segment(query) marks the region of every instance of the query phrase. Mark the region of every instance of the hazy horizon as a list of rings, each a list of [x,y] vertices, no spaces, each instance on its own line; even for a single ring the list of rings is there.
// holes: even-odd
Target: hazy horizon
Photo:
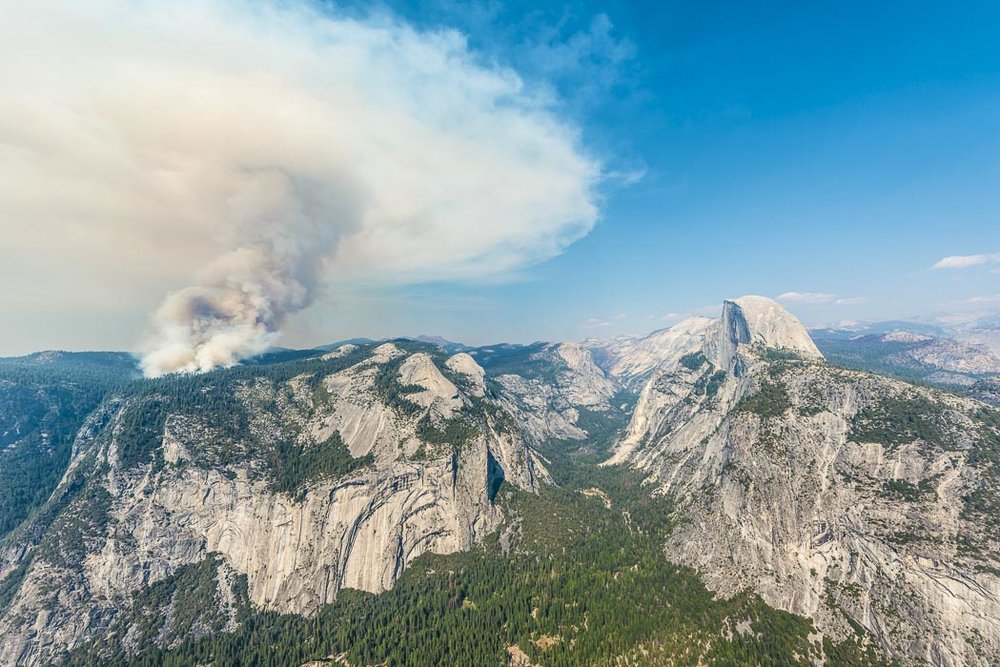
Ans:
[[[775,298],[810,326],[841,322],[974,317],[1000,310],[1000,205],[994,193],[1000,170],[1000,55],[990,34],[1000,10],[987,2],[944,8],[933,3],[808,7],[777,4],[727,7],[631,2],[541,6],[518,2],[382,4],[183,2],[168,6],[111,1],[83,6],[68,1],[13,8],[0,31],[1,77],[10,102],[0,107],[0,262],[1,356],[51,349],[142,351],[149,373],[204,369],[278,346],[301,349],[344,338],[436,335],[473,344],[644,334],[696,314],[716,314],[722,299],[752,292]]]
[[[721,311],[721,300],[716,313],[705,312],[685,315],[683,319],[652,325],[650,329],[633,332],[608,333],[603,326],[593,327],[593,332],[587,335],[564,339],[552,338],[491,339],[461,339],[438,333],[422,331],[418,333],[408,332],[372,336],[362,335],[331,339],[319,339],[297,345],[286,345],[281,342],[267,349],[265,353],[284,350],[295,351],[306,351],[344,344],[356,340],[370,340],[374,342],[386,340],[417,340],[421,338],[439,338],[450,343],[472,347],[486,347],[503,344],[526,345],[537,343],[549,343],[597,341],[619,338],[639,338],[671,328],[688,317],[702,317],[717,318]],[[974,320],[957,313],[951,316],[895,318],[880,320],[855,320],[831,322],[802,322],[810,332],[828,329],[849,331],[854,330],[863,331],[873,326],[891,323],[900,323],[900,330],[905,330],[907,324],[917,329],[927,326],[941,329],[946,335],[950,332],[979,326],[985,321],[988,327],[993,328],[1000,313],[991,310],[968,313]],[[93,347],[89,348],[40,348],[13,354],[0,354],[0,358],[15,358],[43,352],[89,352],[128,353],[139,359],[142,353],[134,349]]]

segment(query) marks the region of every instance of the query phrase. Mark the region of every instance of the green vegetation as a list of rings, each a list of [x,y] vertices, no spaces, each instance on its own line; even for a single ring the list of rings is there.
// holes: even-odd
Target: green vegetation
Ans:
[[[760,351],[760,357],[766,361],[773,362],[802,361],[801,355],[794,351],[781,348],[767,347],[763,347]]]
[[[734,413],[750,413],[757,414],[762,420],[781,416],[792,406],[787,392],[781,384],[764,381],[757,391],[741,399],[734,408]]]
[[[428,414],[417,421],[416,430],[417,436],[426,443],[435,446],[450,446],[452,450],[456,450],[480,435],[480,430],[466,418],[462,417],[446,420],[440,425],[435,425]]]
[[[129,403],[119,417],[116,439],[119,459],[124,468],[129,468],[145,461],[150,452],[157,451],[163,439],[164,427],[171,405],[164,398],[153,395]]]
[[[86,419],[110,393],[121,388],[127,378],[135,373],[134,362],[128,355],[107,353],[41,353],[25,357],[0,360],[0,538],[10,532],[43,504],[58,483],[69,461],[73,440]]]
[[[124,658],[108,641],[91,644],[67,659],[67,665],[184,665],[212,663],[218,667],[241,665],[296,665],[344,652],[351,664],[422,665],[500,665],[508,661],[508,646],[516,645],[539,665],[611,665],[617,655],[635,656],[632,664],[660,664],[654,656],[670,656],[678,665],[720,664],[805,665],[820,656],[820,646],[808,640],[814,626],[806,619],[771,609],[755,596],[744,594],[728,600],[716,600],[691,571],[668,562],[661,548],[670,524],[671,507],[642,489],[638,479],[620,470],[600,470],[587,483],[596,484],[612,499],[612,508],[571,488],[550,489],[538,496],[507,490],[499,496],[508,510],[522,517],[523,532],[510,553],[504,554],[496,536],[474,552],[419,558],[391,591],[378,596],[347,590],[312,619],[243,609],[238,631],[185,640],[173,650],[142,644],[139,654]],[[854,655],[847,646],[832,643],[829,650]],[[743,622],[750,628],[746,633],[732,631]],[[166,593],[156,595],[162,606]]]
[[[0,360],[0,426],[6,439],[0,452],[0,521],[8,542],[36,548],[33,555],[63,567],[79,567],[92,542],[103,540],[111,497],[98,481],[108,468],[94,463],[98,446],[114,445],[118,463],[125,469],[150,464],[162,467],[161,444],[167,420],[197,433],[200,445],[189,452],[199,465],[223,467],[238,462],[262,464],[257,467],[276,488],[295,495],[313,479],[340,476],[372,462],[371,457],[353,458],[337,434],[322,443],[299,446],[295,425],[277,424],[279,437],[257,437],[252,419],[271,416],[279,401],[288,400],[285,382],[297,376],[318,389],[318,377],[358,362],[362,351],[333,360],[297,359],[274,365],[249,365],[196,376],[171,376],[153,381],[135,379],[134,361],[126,355],[82,355],[96,358],[80,359],[78,355]],[[92,442],[83,462],[53,498],[53,490],[65,472],[75,434],[90,413]],[[18,590],[29,565],[27,561],[0,583],[0,604],[6,605]],[[264,389],[247,401],[247,388]]]
[[[34,559],[29,557],[20,563],[16,569],[0,581],[0,612],[4,611],[13,599],[20,587]]]
[[[515,345],[507,344],[478,348],[469,352],[487,372],[488,376],[494,377],[506,374],[516,374],[530,380],[534,379],[550,384],[557,384],[559,373],[569,368],[558,354],[545,354],[549,347],[548,343],[539,342],[528,345]],[[545,356],[549,358],[544,362],[539,361],[538,356]]]
[[[406,398],[407,394],[419,393],[423,389],[417,385],[403,385],[399,380],[399,370],[407,357],[399,357],[382,364],[375,380],[375,388],[386,404],[402,414],[411,415],[417,414],[423,409],[420,405]]]
[[[301,438],[296,424],[277,421],[269,423],[263,436],[254,425],[256,420],[275,420],[284,405],[306,412],[316,409],[314,404],[298,403],[287,382],[298,377],[312,389],[319,404],[325,398],[321,378],[357,363],[370,351],[357,350],[342,357],[326,360],[313,356],[270,365],[254,364],[215,371],[211,374],[170,376],[156,380],[139,382],[128,388],[130,397],[118,420],[116,435],[119,459],[125,467],[151,463],[157,466],[164,464],[159,454],[167,419],[181,419],[186,427],[198,431],[201,444],[191,454],[199,465],[224,467],[253,458],[264,464],[260,468],[276,490],[296,495],[309,483],[321,478],[343,476],[373,462],[370,457],[353,458],[337,432],[325,442],[313,443]]]
[[[1000,410],[989,407],[982,407],[975,415],[980,424],[978,437],[974,443],[968,457],[968,463],[978,469],[983,478],[983,483],[977,490],[963,497],[962,517],[984,528],[983,541],[975,540],[969,535],[962,545],[964,552],[976,554],[988,554],[991,558],[995,558],[994,544],[1000,540],[1000,513],[997,508],[1000,507]]]
[[[980,424],[979,435],[970,453],[969,463],[987,471],[993,479],[1000,482],[1000,410],[984,406],[974,416]]]
[[[604,426],[583,443],[547,443],[542,449],[558,485],[535,495],[504,486],[495,499],[519,525],[509,544],[496,533],[474,551],[443,556],[425,554],[412,564],[391,591],[376,596],[348,589],[311,619],[241,607],[236,631],[184,637],[170,649],[161,642],[141,642],[137,654],[123,656],[116,636],[81,647],[64,661],[69,666],[100,664],[112,667],[211,664],[216,667],[296,665],[342,653],[354,665],[507,665],[511,646],[542,666],[609,665],[626,656],[630,665],[806,665],[826,654],[828,665],[879,665],[881,660],[857,638],[822,645],[809,639],[815,628],[809,620],[772,609],[748,592],[727,600],[716,599],[691,570],[667,561],[663,547],[673,523],[673,508],[665,499],[653,496],[634,472],[594,465],[607,456],[612,437],[626,423],[628,410],[602,414]],[[148,638],[160,627],[155,610],[165,608],[180,588],[177,582],[144,594],[130,616]],[[580,491],[598,488],[610,499],[610,508],[599,498]],[[197,569],[196,582],[209,579],[210,572]],[[208,585],[195,584],[193,590],[208,590]],[[581,419],[598,421],[597,412]]]
[[[826,656],[826,665],[834,666],[838,665],[849,666],[870,666],[874,667],[891,664],[880,654],[874,642],[868,641],[862,629],[858,624],[851,622],[855,632],[854,636],[839,642],[833,641],[830,637],[824,636],[823,641],[823,650]]]
[[[707,360],[704,354],[700,352],[684,354],[679,360],[679,364],[690,370],[698,370]]]
[[[939,476],[925,479],[916,484],[900,479],[889,480],[883,483],[881,494],[885,498],[915,502],[920,500],[926,495],[934,493],[936,481]]]
[[[798,408],[798,415],[805,417],[809,417],[817,415],[825,411],[826,409],[823,398],[818,392],[810,392],[805,398]]]
[[[309,484],[320,479],[342,477],[375,462],[371,454],[354,458],[338,432],[334,432],[325,442],[314,444],[299,444],[291,440],[281,440],[269,452],[270,457],[269,466],[273,488],[278,491],[300,498]]]
[[[693,388],[693,393],[697,395],[704,395],[709,398],[713,398],[718,392],[727,377],[726,371],[720,370],[713,372],[709,370],[698,379]]]
[[[55,517],[38,546],[37,555],[43,557],[48,562],[69,567],[80,567],[88,550],[88,541],[102,541],[108,520],[108,513],[111,503],[111,494],[101,486],[87,483]]]
[[[886,342],[881,340],[881,336],[868,336],[860,339],[846,340],[819,338],[815,341],[821,352],[829,363],[846,368],[871,372],[913,382],[923,381],[932,371],[912,363],[908,364],[895,361],[896,355],[920,344],[901,342]]]
[[[902,444],[908,444],[919,439],[932,446],[943,448],[948,448],[944,429],[942,425],[945,407],[913,392],[905,395],[884,397],[879,401],[860,410],[851,421],[848,438],[856,442],[868,442],[879,443],[890,449]]]
[[[584,440],[553,441],[542,445],[539,450],[553,465],[547,465],[560,485],[566,483],[576,485],[584,484],[593,467],[610,456],[609,446],[626,426],[638,396],[626,390],[622,390],[610,398],[608,402],[611,407],[607,410],[597,410],[581,407],[577,408],[578,414],[577,425],[589,435]]]
[[[580,409],[579,424],[591,434],[585,442],[548,442],[540,448],[558,485],[534,496],[500,484],[495,475],[490,494],[517,528],[502,538],[502,529],[474,551],[443,556],[424,555],[411,565],[392,591],[376,596],[348,589],[311,619],[262,611],[249,605],[245,581],[223,582],[216,558],[180,568],[170,577],[142,590],[113,622],[108,635],[63,657],[65,665],[145,665],[286,666],[343,653],[354,665],[507,665],[512,646],[542,666],[633,664],[805,665],[825,657],[827,665],[883,665],[862,631],[842,642],[809,640],[815,629],[808,619],[777,611],[749,592],[718,600],[691,570],[668,561],[663,546],[677,518],[668,500],[653,496],[637,474],[617,467],[598,467],[618,431],[624,427],[636,396],[623,391],[606,411]],[[353,458],[338,432],[320,444],[300,439],[296,424],[267,422],[289,403],[306,413],[317,406],[303,404],[284,383],[295,377],[311,386],[318,406],[327,400],[320,380],[324,375],[354,364],[370,351],[370,346],[338,359],[322,360],[313,355],[281,355],[281,363],[248,365],[201,376],[173,377],[131,385],[114,435],[123,465],[164,465],[158,454],[165,425],[196,429],[205,446],[191,452],[197,463],[222,467],[251,458],[276,490],[298,497],[311,481],[347,474],[372,463],[371,457]],[[34,519],[41,535],[35,557],[74,567],[80,566],[88,541],[105,533],[110,498],[104,489],[81,478],[68,485],[62,497],[37,510]],[[477,435],[488,406],[474,402],[464,417],[434,424],[427,416],[418,423],[418,435],[430,445],[459,447]],[[559,363],[528,362],[541,346],[507,346],[489,353],[492,372],[517,372],[541,379],[559,374]],[[736,408],[769,419],[791,408],[788,394],[777,382],[766,382]],[[399,359],[382,366],[377,387],[391,405],[409,415],[420,411],[406,396],[417,389],[398,383]],[[727,376],[709,366],[695,382],[694,393],[713,398]],[[27,562],[0,583],[0,610],[8,603],[27,571]],[[904,497],[927,490],[904,483],[886,485],[885,492]],[[985,438],[979,461],[992,466],[996,442]],[[704,369],[706,360],[690,354],[681,363],[692,370]],[[582,493],[596,489],[607,496],[610,508],[598,497]],[[268,426],[269,436],[257,435],[262,418]],[[125,637],[135,653],[124,654]]]
[[[233,577],[234,581],[229,585],[219,577],[220,561],[212,556],[198,563],[182,566],[169,577],[143,589],[134,596],[131,606],[118,616],[105,636],[105,646],[120,646],[127,636],[129,644],[144,647],[158,643],[166,645],[195,640],[225,632],[230,621],[229,611],[235,615],[240,608],[248,609],[248,600],[245,577]],[[222,600],[232,600],[232,608],[222,604]],[[226,585],[232,590],[222,591]]]

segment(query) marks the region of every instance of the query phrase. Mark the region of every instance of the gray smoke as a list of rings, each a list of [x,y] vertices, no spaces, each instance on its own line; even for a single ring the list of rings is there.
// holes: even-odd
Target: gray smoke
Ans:
[[[237,180],[238,188],[227,201],[234,222],[239,246],[217,258],[197,276],[198,284],[170,294],[154,316],[152,333],[145,342],[142,366],[147,378],[175,372],[202,372],[262,353],[274,342],[288,315],[309,306],[321,284],[325,261],[333,252],[341,231],[353,228],[358,222],[353,200],[352,188],[342,187],[330,192],[330,183],[307,185],[296,183],[287,173],[277,170],[254,171]]]
[[[0,112],[0,141],[17,148],[0,152],[0,218],[28,223],[4,236],[11,248],[43,246],[52,263],[94,261],[79,280],[125,281],[139,294],[176,285],[156,312],[141,348],[146,375],[204,371],[255,355],[274,344],[288,318],[311,304],[327,281],[405,282],[494,278],[548,258],[590,231],[597,218],[595,189],[601,166],[580,151],[576,128],[556,116],[513,71],[484,63],[457,32],[421,32],[395,20],[354,20],[317,12],[311,5],[282,2],[274,5],[228,0],[151,3],[115,0],[93,3],[57,1],[13,5],[0,26],[0,57],[18,66],[0,68],[0,82],[9,101]],[[77,285],[67,280],[62,286],[69,294]]]

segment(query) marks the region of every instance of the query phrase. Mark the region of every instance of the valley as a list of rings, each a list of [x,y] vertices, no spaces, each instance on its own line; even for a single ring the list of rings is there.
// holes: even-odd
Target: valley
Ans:
[[[5,393],[6,455],[61,438],[31,500],[6,511],[16,525],[0,540],[0,663],[14,665],[344,665],[509,664],[513,665],[890,664],[990,665],[1000,656],[1000,572],[996,493],[1000,464],[1000,415],[974,399],[828,363],[801,323],[768,298],[746,297],[724,302],[721,319],[698,318],[633,341],[442,348],[437,341],[355,341],[324,350],[279,353],[212,373],[143,380],[118,356],[33,355],[0,363],[2,380],[19,391]],[[39,376],[46,386],[88,389],[87,400],[38,391]],[[93,389],[86,381],[95,361],[107,365]]]

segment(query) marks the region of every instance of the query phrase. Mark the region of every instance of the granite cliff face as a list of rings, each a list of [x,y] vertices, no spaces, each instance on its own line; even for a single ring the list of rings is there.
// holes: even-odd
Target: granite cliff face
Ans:
[[[828,366],[800,323],[774,303],[756,296],[725,302],[721,319],[691,341],[699,349],[656,368],[643,388],[628,429],[608,463],[625,463],[646,472],[651,491],[674,499],[679,523],[666,546],[670,557],[696,568],[711,588],[727,596],[749,587],[771,605],[813,618],[821,631],[836,638],[864,627],[892,658],[905,664],[990,665],[1000,657],[1000,571],[996,484],[1000,479],[1000,422],[981,403],[861,372]]]
[[[675,362],[683,355],[700,349],[706,334],[714,325],[715,320],[707,317],[692,317],[666,329],[662,329],[642,338],[623,337],[609,341],[593,340],[586,342],[593,353],[599,355],[603,367],[609,375],[630,386],[640,385],[657,367]]]
[[[531,491],[546,483],[547,473],[504,403],[486,393],[483,369],[464,353],[444,359],[432,351],[414,351],[389,343],[370,349],[346,347],[277,375],[246,370],[164,382],[108,403],[79,434],[68,471],[41,514],[5,543],[0,559],[0,579],[10,592],[0,617],[0,664],[48,664],[57,652],[109,631],[130,604],[134,593],[189,566],[214,558],[220,582],[242,577],[249,601],[258,607],[307,615],[332,600],[344,586],[377,593],[390,587],[412,559],[424,552],[446,553],[469,548],[497,527],[503,517],[492,498],[504,482]],[[218,596],[231,593],[231,586],[219,586]]]
[[[828,364],[800,322],[768,298],[745,297],[724,302],[720,319],[696,317],[642,339],[490,346],[453,353],[436,345],[411,341],[343,345],[331,351],[298,353],[202,375],[131,381],[121,358],[113,382],[98,383],[81,403],[78,384],[28,372],[0,384],[0,453],[50,452],[45,494],[0,536],[0,665],[51,665],[65,651],[96,640],[108,656],[233,631],[246,608],[309,615],[329,604],[345,588],[378,593],[391,589],[412,560],[425,553],[446,554],[471,549],[497,530],[502,554],[527,519],[494,501],[505,483],[544,503],[553,481],[546,464],[567,479],[567,465],[634,478],[635,472],[595,467],[613,442],[608,464],[634,468],[648,486],[632,485],[612,509],[632,532],[629,502],[645,492],[667,497],[673,514],[669,536],[647,543],[675,563],[689,565],[721,597],[756,591],[768,605],[811,618],[823,637],[871,645],[900,664],[987,665],[1000,663],[1000,414],[980,401]],[[612,508],[610,496],[590,483],[577,491]],[[826,656],[817,637],[806,653]],[[735,620],[729,634],[748,628]],[[589,437],[602,432],[599,448]]]
[[[519,416],[519,427],[531,443],[537,445],[548,440],[581,440],[588,432],[580,420],[585,412],[600,418],[609,416],[609,411],[622,409],[613,399],[623,389],[618,381],[604,372],[596,363],[589,349],[574,343],[551,344],[537,343],[529,346],[506,345],[475,349],[471,352],[487,369],[496,395],[510,412]]]

